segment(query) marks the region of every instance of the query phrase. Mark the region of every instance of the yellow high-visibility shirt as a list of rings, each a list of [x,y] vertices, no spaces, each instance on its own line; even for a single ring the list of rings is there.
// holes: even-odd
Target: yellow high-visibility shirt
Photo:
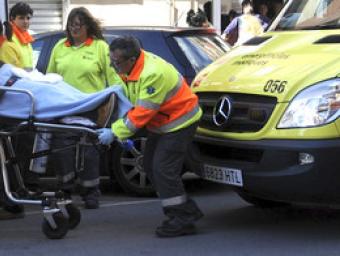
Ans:
[[[103,40],[88,38],[82,45],[78,47],[70,45],[66,38],[59,41],[55,46],[52,52],[48,67],[46,72],[60,74],[66,82],[83,92],[90,93],[96,92],[104,89],[109,86],[116,85],[124,85],[121,79],[110,65],[109,50],[108,44]]]
[[[26,69],[32,69],[33,67],[33,49],[31,44],[30,43],[26,44],[22,44],[13,32],[12,40],[18,47],[19,51],[20,49],[21,61],[21,67],[25,68]]]
[[[18,45],[13,42],[6,40],[5,40],[1,46],[0,49],[0,60],[4,62],[4,63],[11,64],[17,67],[23,68],[22,54]]]

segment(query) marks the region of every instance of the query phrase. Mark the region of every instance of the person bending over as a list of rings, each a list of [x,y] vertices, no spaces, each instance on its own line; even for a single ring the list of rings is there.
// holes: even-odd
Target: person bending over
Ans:
[[[111,128],[105,128],[98,130],[100,143],[110,145],[116,136],[120,140],[125,140],[133,135],[140,129],[144,127],[148,130],[144,159],[144,168],[160,198],[164,213],[168,217],[156,230],[156,235],[160,237],[171,237],[195,233],[195,222],[204,215],[193,200],[189,198],[185,191],[181,176],[184,159],[189,145],[192,140],[202,113],[198,103],[198,98],[192,91],[178,71],[169,63],[158,56],[143,50],[135,37],[125,36],[113,40],[110,46],[110,56],[112,65],[122,77],[125,83],[125,93],[133,105],[125,117],[119,119],[112,124]]]

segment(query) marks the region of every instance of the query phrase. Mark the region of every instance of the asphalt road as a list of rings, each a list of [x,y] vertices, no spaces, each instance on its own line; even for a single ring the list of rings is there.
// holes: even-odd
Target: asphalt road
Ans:
[[[189,192],[198,203],[204,212],[206,216],[197,223],[198,234],[179,238],[161,239],[154,236],[154,229],[162,221],[163,217],[159,202],[156,198],[137,198],[129,197],[121,193],[105,193],[102,197],[101,208],[96,210],[88,210],[82,209],[82,222],[75,230],[71,230],[63,240],[48,240],[41,231],[42,216],[38,207],[27,207],[25,219],[0,221],[0,255],[21,256],[30,255],[34,256],[73,255],[108,255],[112,256],[123,255],[160,255],[164,256],[193,255],[229,255],[236,256],[240,255],[263,256],[292,255],[307,256],[320,255],[340,255],[340,215],[336,212],[294,209],[285,209],[267,210],[253,207],[243,201],[232,191],[227,187],[194,179],[186,182]]]

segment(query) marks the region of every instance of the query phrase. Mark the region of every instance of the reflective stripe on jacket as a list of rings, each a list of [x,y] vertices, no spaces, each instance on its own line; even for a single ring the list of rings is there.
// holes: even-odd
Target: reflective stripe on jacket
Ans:
[[[118,120],[112,124],[112,129],[114,134],[121,139],[125,139],[133,135],[139,129],[145,127],[152,132],[161,133],[172,132],[186,127],[199,120],[201,116],[202,112],[198,104],[198,98],[191,90],[183,78],[173,66],[157,56],[143,50],[132,71],[125,79],[127,96],[134,106],[124,118]]]

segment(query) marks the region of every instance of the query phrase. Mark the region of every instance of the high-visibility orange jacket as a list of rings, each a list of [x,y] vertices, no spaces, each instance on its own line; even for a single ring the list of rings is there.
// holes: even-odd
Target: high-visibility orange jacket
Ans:
[[[132,136],[138,129],[145,127],[152,132],[161,133],[165,133],[172,132],[187,127],[200,119],[202,112],[198,104],[198,98],[191,90],[187,83],[173,66],[161,58],[151,53],[142,50],[138,59],[130,74],[123,78],[126,85],[125,91],[127,96],[134,106],[127,114],[124,118],[119,119],[112,124],[112,132],[120,139],[125,139]]]

